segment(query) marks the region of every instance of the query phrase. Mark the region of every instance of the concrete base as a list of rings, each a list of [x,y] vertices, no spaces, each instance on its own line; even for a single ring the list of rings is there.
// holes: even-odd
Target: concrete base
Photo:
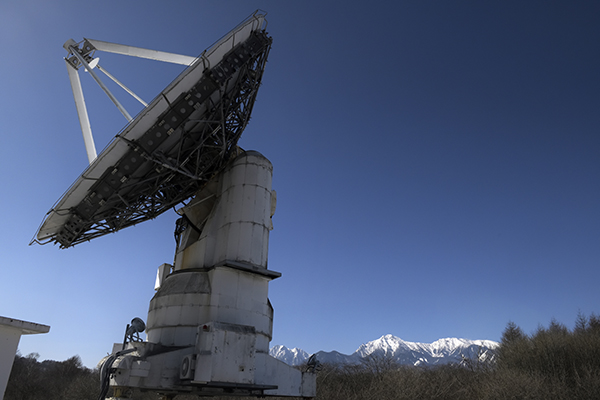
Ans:
[[[179,211],[182,217],[178,224],[178,244],[172,273],[164,263],[159,269],[155,295],[150,303],[146,328],[147,342],[129,342],[125,350],[112,356],[110,365],[115,371],[109,385],[123,392],[130,388],[149,390],[168,395],[186,393],[204,396],[283,396],[313,398],[316,394],[316,375],[312,372],[302,372],[268,355],[273,325],[273,308],[268,298],[268,283],[282,275],[267,268],[268,243],[277,196],[271,188],[272,164],[258,152],[248,151],[239,155],[217,176],[196,194],[195,198]]]

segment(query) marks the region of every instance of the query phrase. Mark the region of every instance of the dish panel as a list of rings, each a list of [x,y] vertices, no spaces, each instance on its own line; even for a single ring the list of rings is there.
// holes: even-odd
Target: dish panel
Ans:
[[[237,142],[248,121],[262,76],[272,41],[264,30],[264,16],[255,13],[203,53],[169,85],[112,140],[104,150],[73,184],[49,212],[37,233],[36,238],[39,243],[56,243],[65,248],[155,217],[190,197],[224,167],[232,155],[237,152]]]

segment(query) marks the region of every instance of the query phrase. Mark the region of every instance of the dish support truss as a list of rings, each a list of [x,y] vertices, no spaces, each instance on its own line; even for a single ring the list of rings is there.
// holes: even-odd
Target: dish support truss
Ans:
[[[154,101],[166,99],[169,107],[156,119],[156,123],[135,140],[129,139],[123,134],[127,127],[112,141],[126,142],[128,150],[114,165],[110,165],[93,184],[79,203],[68,208],[55,208],[49,211],[66,220],[58,230],[44,235],[41,227],[36,240],[41,243],[55,242],[66,248],[153,218],[189,198],[212,178],[238,151],[237,142],[249,120],[272,42],[264,30],[254,30],[246,40],[227,52],[217,64],[211,67],[203,55],[194,60],[197,68],[205,68],[201,77],[191,89],[180,94],[175,101],[169,101],[162,92]],[[93,60],[92,55],[96,45],[103,42],[85,40],[81,48],[68,47],[75,53],[65,60],[71,67],[85,65],[80,61]],[[83,180],[88,179],[84,171]],[[91,133],[87,140],[92,142]],[[182,58],[184,63],[190,60]]]

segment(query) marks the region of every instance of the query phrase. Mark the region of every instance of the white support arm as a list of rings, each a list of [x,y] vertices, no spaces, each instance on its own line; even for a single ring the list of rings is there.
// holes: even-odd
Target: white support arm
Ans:
[[[122,83],[111,74],[104,68],[97,64],[96,67],[114,82],[118,85],[124,90],[146,107],[148,106],[148,104],[138,96],[130,89]]]
[[[78,72],[70,63],[65,60],[71,86],[76,106],[79,121],[83,135],[86,150],[89,162],[91,164],[97,156],[96,150],[92,134],[91,128],[80,81]]]
[[[123,115],[129,122],[133,119],[127,111],[110,91],[99,78],[93,70],[93,69],[84,58],[78,51],[76,47],[70,46],[71,53],[75,56],[101,88],[107,95]]]
[[[155,60],[189,66],[198,58],[194,57],[159,51],[113,43],[90,39],[85,39],[97,49],[97,50],[107,52]]]

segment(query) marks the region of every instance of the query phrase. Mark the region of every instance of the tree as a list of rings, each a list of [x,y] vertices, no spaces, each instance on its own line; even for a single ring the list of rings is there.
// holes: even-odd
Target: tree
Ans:
[[[397,370],[399,366],[398,362],[394,359],[392,355],[388,354],[375,353],[371,353],[360,360],[363,368],[369,372],[373,373],[374,375],[379,376],[385,373],[393,370]]]
[[[99,381],[98,372],[84,367],[79,356],[74,356],[62,362],[47,360],[39,363],[39,354],[32,353],[24,357],[17,353],[6,390],[4,400],[11,400],[97,400],[99,393]]]
[[[574,332],[578,334],[582,334],[586,332],[588,325],[588,320],[586,316],[579,311],[575,322]]]
[[[521,328],[517,326],[513,321],[509,321],[502,335],[501,340],[501,345],[506,345],[520,341],[526,338],[526,336],[523,332]]]

